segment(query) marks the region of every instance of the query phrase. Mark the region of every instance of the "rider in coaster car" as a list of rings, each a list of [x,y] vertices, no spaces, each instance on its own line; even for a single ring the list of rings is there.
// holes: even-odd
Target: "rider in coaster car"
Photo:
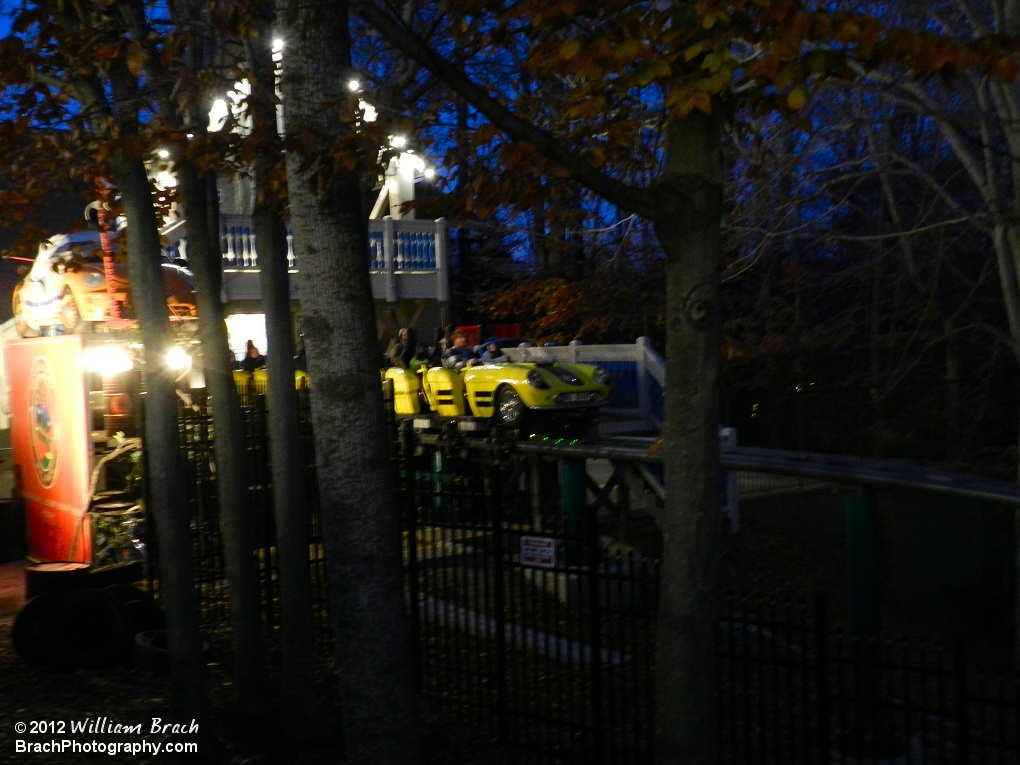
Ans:
[[[510,357],[500,347],[495,339],[490,339],[486,341],[480,357],[483,362],[490,363],[505,363],[510,361]]]
[[[448,348],[442,355],[442,362],[443,366],[450,369],[459,370],[464,368],[470,360],[476,359],[478,357],[474,350],[467,344],[467,336],[456,331],[452,336],[453,345]]]

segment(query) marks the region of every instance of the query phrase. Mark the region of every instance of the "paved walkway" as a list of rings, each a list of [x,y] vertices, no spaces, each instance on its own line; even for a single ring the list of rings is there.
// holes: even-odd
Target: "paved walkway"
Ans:
[[[15,561],[0,564],[0,619],[12,617],[19,611],[24,601],[24,568],[27,561]]]

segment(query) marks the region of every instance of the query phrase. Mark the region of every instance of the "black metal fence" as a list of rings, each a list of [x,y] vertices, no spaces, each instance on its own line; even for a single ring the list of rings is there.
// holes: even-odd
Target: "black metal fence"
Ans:
[[[454,441],[449,448],[407,443],[401,463],[407,507],[407,586],[418,643],[419,676],[424,694],[452,703],[503,740],[552,760],[589,763],[642,763],[650,761],[653,633],[657,595],[657,564],[634,553],[604,553],[598,519],[582,505],[563,511],[584,475],[576,475],[577,466],[515,456],[497,446],[490,454],[465,456]]]
[[[187,405],[180,406],[179,432],[187,473],[197,588],[204,621],[208,625],[225,623],[229,615],[229,591],[219,518],[212,416],[207,404],[205,388],[189,392]],[[241,398],[248,483],[247,495],[262,593],[263,620],[270,638],[279,622],[279,595],[276,576],[275,526],[268,430],[269,422],[265,396],[249,393]],[[315,463],[310,420],[308,390],[298,390],[301,423],[300,462],[309,490],[308,497],[309,575],[311,579],[319,646],[324,653],[330,651],[330,629],[327,605],[328,591],[319,523],[318,498],[315,490]],[[153,548],[154,568],[158,569],[158,548]]]
[[[950,645],[893,639],[860,640],[830,624],[828,599],[819,594],[812,603],[795,605],[732,599],[718,629],[719,740],[722,762],[740,764],[788,763],[941,765],[986,763],[998,765],[1020,762],[1020,702],[1016,675],[987,676],[975,672],[963,640]]]
[[[460,437],[423,440],[406,429],[394,440],[394,465],[404,521],[404,559],[410,619],[417,645],[416,672],[422,693],[449,706],[464,723],[518,747],[529,761],[575,763],[646,763],[652,760],[654,646],[659,564],[620,538],[620,509],[593,483],[584,459],[553,458],[492,440],[470,449]],[[966,648],[890,641],[859,642],[834,627],[824,595],[797,606],[734,598],[720,615],[717,646],[720,762],[735,765],[808,763],[1001,764],[1020,762],[1020,705],[1017,676],[979,677],[970,665]],[[209,624],[226,617],[227,593],[215,503],[215,477],[209,421],[199,398],[181,414],[181,433],[190,473],[199,590]],[[258,396],[246,411],[253,521],[257,526],[267,629],[276,625],[275,559],[265,410]],[[327,597],[315,506],[309,513],[310,565],[318,603],[320,646],[329,651]],[[310,439],[302,446],[310,481],[314,471]]]

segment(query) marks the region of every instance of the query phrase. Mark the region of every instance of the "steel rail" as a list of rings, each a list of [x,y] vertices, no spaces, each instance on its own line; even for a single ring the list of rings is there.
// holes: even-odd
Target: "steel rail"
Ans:
[[[815,453],[734,446],[720,449],[720,467],[724,470],[777,474],[872,488],[902,488],[975,499],[986,502],[1020,507],[1020,484],[988,478],[979,477],[898,461],[838,456]],[[440,445],[454,442],[465,448],[490,451],[493,455],[510,451],[566,459],[593,459],[624,460],[647,464],[663,464],[662,450],[652,447],[657,442],[651,438],[614,438],[591,440],[534,436],[518,439],[430,433],[419,433],[418,438],[423,444]]]

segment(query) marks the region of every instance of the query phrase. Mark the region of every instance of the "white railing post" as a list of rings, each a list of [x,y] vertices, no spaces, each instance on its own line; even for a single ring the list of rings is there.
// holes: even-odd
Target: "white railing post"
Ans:
[[[647,361],[648,348],[650,344],[650,338],[641,335],[636,342],[638,349],[636,365],[638,408],[641,415],[650,419],[651,410],[650,403]]]
[[[583,340],[575,339],[568,342],[568,347],[570,350],[570,363],[578,363],[579,359],[579,353],[578,348],[583,345]]]
[[[397,301],[394,261],[395,257],[395,223],[392,216],[386,216],[382,219],[384,224],[383,233],[383,249],[385,280],[385,297],[388,303]]]
[[[245,230],[244,236],[245,242],[245,249],[248,254],[247,265],[250,268],[258,268],[257,253],[255,235],[253,229],[249,228]]]
[[[437,298],[440,303],[448,302],[449,298],[448,270],[447,265],[447,248],[448,226],[445,218],[440,218],[435,221],[435,244],[434,249],[436,274]]]
[[[236,255],[233,249],[233,243],[231,235],[230,225],[225,217],[221,217],[220,226],[220,232],[222,247],[222,257],[233,265],[236,258]]]
[[[740,530],[739,503],[739,490],[737,473],[733,471],[722,471],[722,512],[729,518],[730,530],[733,534]],[[735,448],[738,444],[736,428],[730,427],[724,427],[719,429],[719,444],[721,449]]]

